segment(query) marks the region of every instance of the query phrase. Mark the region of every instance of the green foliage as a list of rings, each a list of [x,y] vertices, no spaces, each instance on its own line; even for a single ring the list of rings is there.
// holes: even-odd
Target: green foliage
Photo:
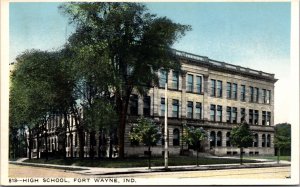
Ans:
[[[282,149],[287,148],[291,148],[291,124],[285,123],[281,123],[283,124],[277,124],[275,127],[275,131],[274,144],[276,148],[280,148]]]
[[[137,91],[141,94],[147,93],[152,83],[158,85],[158,78],[156,73],[160,68],[180,70],[180,65],[179,61],[175,59],[171,51],[171,46],[189,30],[191,26],[174,23],[169,19],[164,17],[157,17],[147,11],[145,5],[138,3],[100,2],[94,2],[90,3],[65,3],[60,6],[61,12],[69,17],[70,23],[76,25],[76,31],[69,39],[68,47],[74,54],[73,62],[80,70],[79,74],[80,78],[78,87],[88,91],[89,94],[83,94],[83,104],[85,108],[90,108],[95,97],[100,94],[109,96],[114,95],[116,103],[116,111],[119,118],[119,156],[124,157],[124,136],[127,110],[129,102],[129,98],[133,90]]]
[[[246,148],[252,146],[253,140],[253,135],[250,130],[249,125],[246,123],[242,123],[235,127],[231,130],[230,137],[231,143],[235,146],[239,147],[240,148]]]
[[[152,119],[142,117],[138,119],[138,123],[134,125],[133,126],[132,132],[130,132],[129,136],[132,141],[135,141],[140,142],[146,145],[147,146],[152,146],[156,145],[157,141],[160,139],[161,135],[158,127]]]
[[[198,150],[200,149],[200,145],[201,141],[207,138],[207,133],[202,127],[198,128],[193,127],[195,126],[187,127],[189,126],[184,126],[184,128],[186,131],[186,132],[183,137],[183,140],[188,144],[194,146],[192,147],[197,147],[197,151]]]
[[[118,120],[118,118],[113,105],[108,101],[106,101],[102,99],[97,99],[92,103],[91,107],[84,108],[84,121],[87,126],[87,129],[92,130],[98,131],[100,126],[102,128],[110,129],[114,128]]]

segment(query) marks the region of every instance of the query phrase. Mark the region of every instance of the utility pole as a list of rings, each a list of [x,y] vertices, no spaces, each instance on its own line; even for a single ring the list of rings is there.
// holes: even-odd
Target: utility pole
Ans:
[[[167,121],[168,111],[167,113],[168,105],[167,90],[167,83],[165,83],[165,118],[164,133],[164,140],[165,144],[164,151],[165,167],[165,169],[168,169],[168,137],[167,139],[168,133],[168,128]]]

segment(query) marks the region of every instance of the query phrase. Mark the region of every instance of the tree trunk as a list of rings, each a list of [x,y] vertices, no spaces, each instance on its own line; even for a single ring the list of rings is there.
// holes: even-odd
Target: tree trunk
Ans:
[[[197,168],[199,165],[198,159],[199,157],[199,149],[197,147]]]
[[[109,134],[109,158],[113,158],[112,157],[113,152],[112,154],[113,151],[113,139],[111,131]]]
[[[82,129],[80,129],[78,130],[79,142],[79,158],[82,159],[84,158],[84,133]]]
[[[40,149],[39,138],[39,132],[37,132],[37,137],[36,135],[37,139],[37,159],[41,158],[40,157],[39,154],[40,150],[39,147]]]
[[[29,140],[28,145],[29,151],[28,153],[29,161],[32,157],[31,153],[32,151],[32,136],[31,138],[32,134],[30,127],[29,130]]]
[[[280,161],[280,148],[278,148],[277,151],[277,162],[279,165]]]
[[[240,147],[240,164],[243,165],[243,147]]]
[[[129,88],[126,92],[126,95],[123,100],[121,98],[117,98],[117,105],[119,109],[119,122],[118,135],[119,139],[118,143],[119,147],[119,156],[120,158],[124,158],[124,138],[126,122],[126,118],[128,109],[129,100],[131,92],[131,91]]]
[[[148,168],[151,169],[151,146],[148,146]]]
[[[124,136],[125,132],[126,118],[126,113],[125,115],[124,110],[121,114],[120,118],[120,122],[118,131],[119,135],[119,156],[120,158],[124,158]]]
[[[45,148],[46,160],[48,160],[48,149],[47,136],[47,131],[45,134]]]

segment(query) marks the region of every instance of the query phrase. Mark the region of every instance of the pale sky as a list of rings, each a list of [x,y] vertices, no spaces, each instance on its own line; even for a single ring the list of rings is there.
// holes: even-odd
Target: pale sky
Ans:
[[[289,2],[279,3],[270,2],[258,3],[207,3],[192,2],[188,3],[145,3],[151,13],[155,13],[159,16],[166,16],[176,22],[183,24],[188,24],[192,26],[192,31],[186,33],[186,36],[177,42],[173,47],[180,50],[208,57],[212,59],[247,67],[275,74],[275,77],[279,79],[275,86],[275,124],[279,123],[288,122],[289,104],[286,100],[286,92],[289,88],[290,60],[290,12],[291,7]],[[57,7],[61,3],[10,3],[10,44],[9,48],[10,52],[10,62],[14,61],[16,56],[27,49],[55,50],[60,48],[65,43],[67,38],[74,30],[68,23],[67,18],[60,14]]]

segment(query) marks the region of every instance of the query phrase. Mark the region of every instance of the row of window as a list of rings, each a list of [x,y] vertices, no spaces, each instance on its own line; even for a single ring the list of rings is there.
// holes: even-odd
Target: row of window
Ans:
[[[210,96],[215,97],[223,97],[223,93],[222,82],[221,80],[217,80],[211,79],[211,89]],[[229,99],[233,99],[237,100],[238,92],[238,85],[235,83],[226,82],[226,98]],[[259,101],[260,94],[259,88],[250,86],[249,88],[250,92],[250,102],[254,102],[258,103]],[[261,95],[262,103],[269,104],[270,104],[271,98],[271,90],[261,89]],[[240,100],[242,101],[246,101],[246,87],[245,85],[241,85],[240,92]]]
[[[130,114],[133,115],[138,115],[138,95],[134,95],[136,94],[132,95],[131,95],[130,100],[129,107],[130,105],[129,111],[130,109]],[[143,99],[143,115],[146,116],[150,116],[151,109],[150,105],[151,107],[151,97],[149,96],[144,96]]]
[[[246,109],[244,108],[240,108],[240,122],[246,121],[250,124],[258,125],[259,119],[259,111],[257,110],[249,109],[248,111],[249,117],[249,121],[246,120]],[[210,109],[210,121],[222,122],[222,117],[223,107],[224,106],[211,104]],[[237,123],[237,107],[231,107],[227,106],[226,109],[226,122],[229,123]],[[267,111],[262,111],[262,125],[271,125],[271,112]]]
[[[197,75],[187,74],[186,85],[186,91],[189,92],[198,93],[202,93],[202,84],[203,80],[202,76]],[[223,97],[223,82],[220,80],[211,79],[211,89],[210,96],[215,97]],[[236,100],[238,96],[238,85],[235,83],[227,82],[226,85],[226,98],[230,99],[234,99]],[[249,86],[250,97],[249,100],[251,102],[259,102],[260,93],[260,89],[256,87]],[[263,89],[261,89],[261,103],[270,104],[271,100],[271,90]],[[164,88],[166,83],[168,83],[168,73],[164,70],[160,70],[160,72],[159,87]],[[172,71],[172,89],[174,89],[178,90],[179,88],[179,73],[175,71]],[[241,86],[240,91],[240,100],[242,101],[246,101],[246,86],[244,85],[239,85]]]
[[[199,95],[202,91],[202,76],[195,76],[191,74],[187,74],[186,87],[186,91],[189,92],[199,93]],[[161,88],[165,88],[165,84],[168,83],[168,73],[164,70],[160,70],[159,83],[159,87]],[[172,89],[178,90],[179,88],[179,73],[175,71],[172,71]]]
[[[225,146],[225,145],[222,145],[222,133],[223,132],[219,131],[216,133],[215,131],[211,131],[210,134],[210,147],[218,147]],[[262,134],[262,138],[261,147],[270,147],[271,145],[271,135],[269,134]],[[256,134],[254,134],[253,145],[253,147],[259,147],[259,136],[256,132]],[[228,147],[232,146],[230,140],[230,132],[227,132],[226,135],[226,143],[226,147]]]
[[[186,113],[187,118],[194,119],[202,119],[202,103],[198,102],[187,101],[187,108]],[[211,104],[210,107],[210,121],[222,122],[223,106]],[[237,123],[237,107],[233,107],[227,106],[226,109],[226,123]],[[138,115],[138,95],[132,95],[130,102],[130,115]],[[259,119],[259,111],[257,110],[249,109],[248,112],[249,116],[248,123],[251,124],[258,125]],[[143,101],[143,116],[150,116],[150,112],[151,108],[150,106],[151,100],[150,96],[144,96]],[[172,113],[171,117],[178,118],[179,116],[179,100],[173,98],[172,103]],[[262,125],[270,125],[271,119],[271,112],[267,111],[262,111]],[[165,115],[165,98],[161,98],[160,113],[161,117]],[[246,108],[240,108],[240,123],[246,120]]]

